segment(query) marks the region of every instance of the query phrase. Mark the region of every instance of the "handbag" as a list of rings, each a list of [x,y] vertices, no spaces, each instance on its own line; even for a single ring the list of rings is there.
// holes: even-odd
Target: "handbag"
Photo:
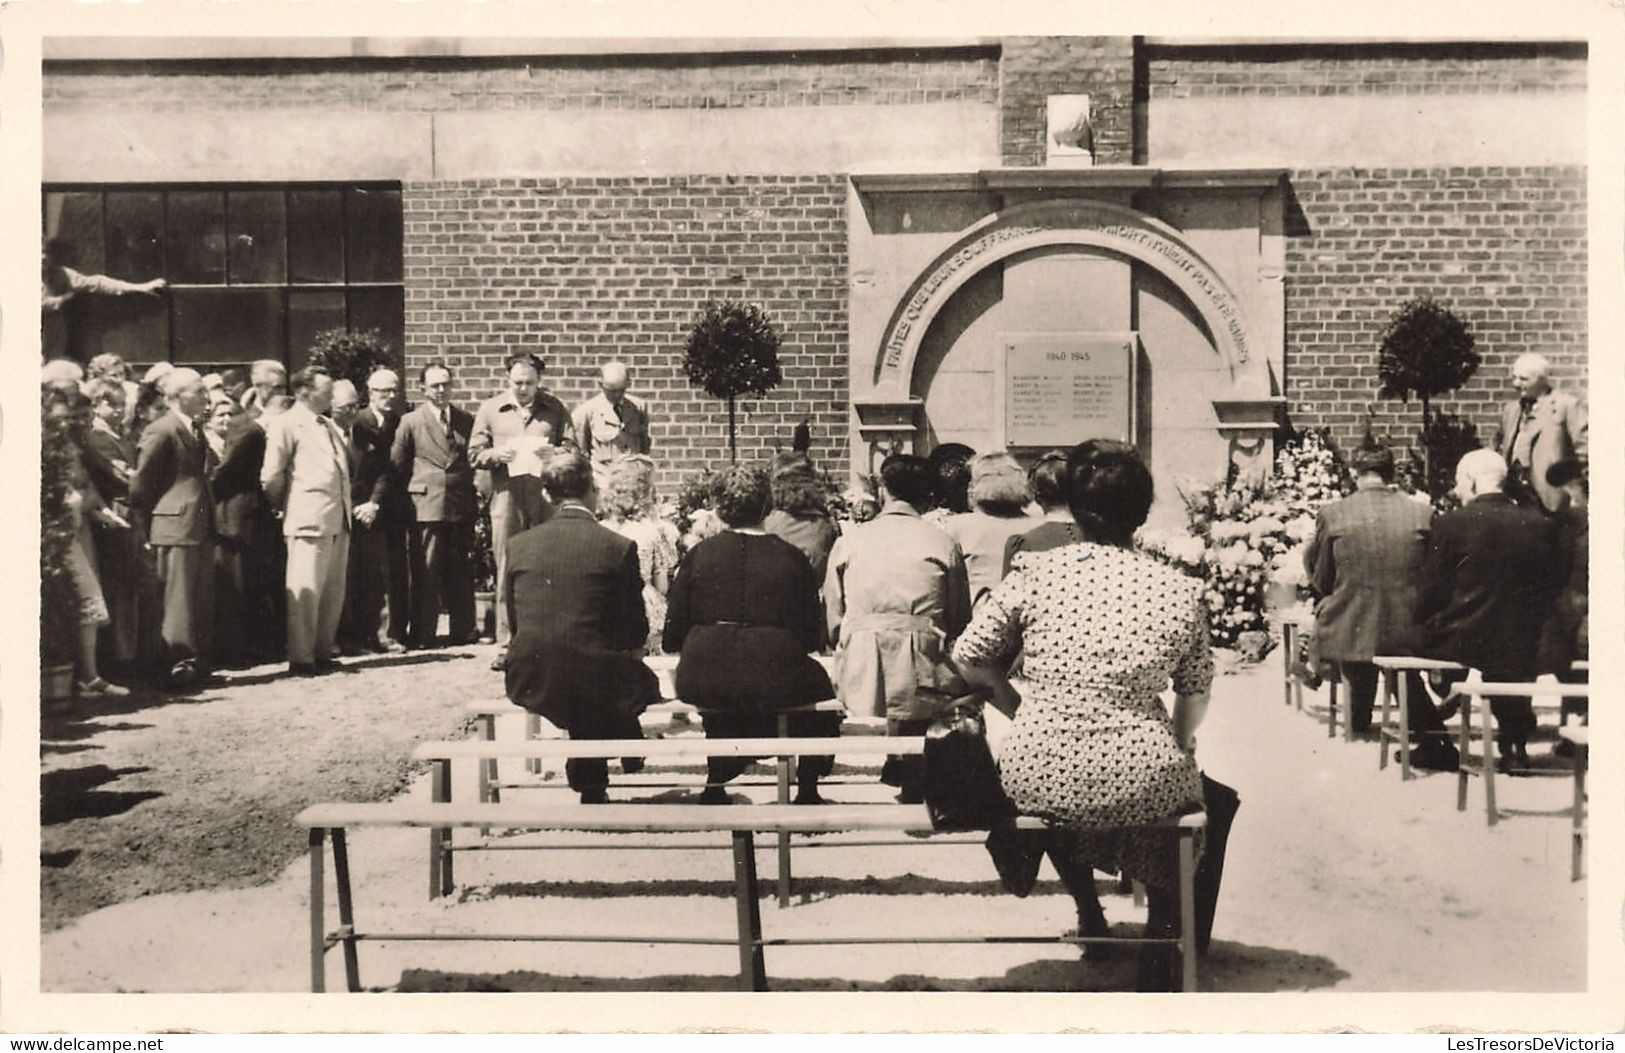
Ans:
[[[985,724],[980,714],[961,710],[933,724],[925,734],[923,792],[933,828],[940,831],[988,829],[1015,815],[1015,807],[1001,787],[997,767],[987,741]]]

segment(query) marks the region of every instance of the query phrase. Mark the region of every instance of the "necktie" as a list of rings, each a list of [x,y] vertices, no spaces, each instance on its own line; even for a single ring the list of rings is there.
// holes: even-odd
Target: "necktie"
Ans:
[[[1507,442],[1506,456],[1509,463],[1519,463],[1517,444],[1520,436],[1532,413],[1534,400],[1529,398],[1521,398],[1519,402],[1519,411],[1511,434]]]

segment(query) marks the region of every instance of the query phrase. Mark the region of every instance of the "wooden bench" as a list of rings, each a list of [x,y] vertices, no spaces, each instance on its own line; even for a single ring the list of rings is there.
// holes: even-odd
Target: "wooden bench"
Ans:
[[[1291,706],[1295,703],[1298,711],[1303,712],[1303,683],[1294,673],[1293,668],[1297,656],[1299,635],[1301,631],[1314,629],[1313,615],[1297,616],[1283,615],[1281,619],[1283,660],[1283,680],[1286,705]],[[1342,683],[1340,677],[1329,677],[1325,679],[1328,697],[1327,720],[1327,738],[1336,738],[1339,691]],[[1345,716],[1345,739],[1352,740],[1353,734],[1351,721]]]
[[[414,749],[413,758],[432,763],[431,796],[435,803],[451,802],[451,763],[455,760],[474,760],[483,776],[486,764],[503,757],[539,760],[547,759],[636,757],[663,762],[705,761],[712,757],[775,757],[778,771],[778,804],[789,804],[789,763],[793,757],[836,755],[874,757],[923,753],[924,736],[903,736],[719,739],[691,736],[685,738],[606,740],[537,739],[505,742],[474,740],[423,743]],[[430,831],[430,897],[450,893],[452,886],[452,854],[456,849],[448,831]],[[778,897],[782,906],[788,904],[791,893],[790,839],[788,830],[778,837]],[[490,796],[496,788],[481,782],[481,803],[501,803]]]
[[[1381,706],[1378,724],[1380,741],[1379,770],[1385,770],[1388,765],[1390,741],[1398,741],[1402,780],[1414,779],[1410,761],[1411,755],[1408,678],[1399,675],[1403,672],[1461,671],[1466,667],[1452,661],[1409,656],[1375,656],[1371,662],[1381,671]],[[1390,704],[1397,697],[1398,730],[1391,730],[1389,723]]]
[[[1160,944],[1178,946],[1181,990],[1196,991],[1195,833],[1207,825],[1204,813],[1180,816],[1155,824],[1177,835],[1179,932],[1173,937],[1111,937],[1004,935],[947,937],[924,934],[878,936],[873,933],[812,939],[763,938],[754,848],[756,832],[817,834],[838,831],[888,831],[922,835],[934,832],[924,805],[866,805],[805,808],[778,804],[725,809],[701,805],[625,804],[553,806],[524,803],[468,804],[389,802],[372,804],[323,804],[306,808],[296,819],[308,832],[310,871],[310,959],[312,991],[325,991],[325,954],[333,945],[342,945],[347,990],[360,991],[358,944],[362,941],[418,941],[499,940],[541,942],[737,945],[740,965],[740,990],[767,991],[765,946],[966,943]],[[356,927],[345,835],[348,827],[426,827],[434,838],[443,829],[496,827],[541,830],[655,833],[722,831],[731,832],[737,931],[731,939],[712,936],[670,937],[528,933],[487,934],[365,931]],[[331,836],[339,918],[337,929],[329,934],[325,922],[324,840]],[[1043,821],[1023,817],[1012,822],[1019,829],[1043,829]]]
[[[1565,727],[1559,729],[1560,738],[1574,746],[1573,765],[1573,780],[1571,876],[1571,881],[1578,881],[1582,878],[1586,811],[1586,791],[1585,782],[1588,763],[1589,727]]]
[[[1513,683],[1480,681],[1470,677],[1456,685],[1454,689],[1463,696],[1461,711],[1460,744],[1461,767],[1458,773],[1458,792],[1457,811],[1465,811],[1469,765],[1471,712],[1474,705],[1495,697],[1524,697],[1556,700],[1559,704],[1564,697],[1589,698],[1589,685],[1564,683]],[[1478,767],[1484,780],[1487,824],[1493,826],[1499,821],[1496,799],[1495,737],[1492,722],[1492,710],[1488,704],[1480,704],[1481,722],[1480,738],[1483,745],[1483,756]]]

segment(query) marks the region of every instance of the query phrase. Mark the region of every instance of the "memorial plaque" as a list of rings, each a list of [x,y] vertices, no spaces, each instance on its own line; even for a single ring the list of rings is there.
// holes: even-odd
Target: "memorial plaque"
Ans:
[[[1015,337],[1005,341],[1005,444],[1011,447],[1066,447],[1094,437],[1133,442],[1135,335],[1131,333]]]

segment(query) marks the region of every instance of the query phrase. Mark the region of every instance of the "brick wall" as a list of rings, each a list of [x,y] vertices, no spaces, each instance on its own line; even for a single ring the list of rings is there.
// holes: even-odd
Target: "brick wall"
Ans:
[[[1097,164],[1127,164],[1133,161],[1133,89],[1134,45],[1131,37],[1018,37],[1004,39],[999,72],[1000,140],[1003,163],[1015,166],[1043,166],[1046,155],[1046,97],[1052,94],[1089,93]]]
[[[1288,47],[1219,49],[1213,48],[1149,48],[1145,54],[1151,99],[1241,95],[1310,96],[1365,94],[1516,94],[1584,91],[1587,82],[1584,45],[1549,44],[1498,47],[1490,45]]]
[[[384,112],[546,109],[696,109],[976,101],[992,104],[998,91],[997,48],[953,48],[762,55],[624,56],[516,59],[377,59],[202,62],[65,62],[48,64],[43,84],[43,105],[47,113],[84,109],[154,112],[190,110],[321,109],[338,106]]]
[[[682,369],[683,346],[697,309],[710,297],[757,301],[781,329],[783,385],[766,398],[741,402],[738,432],[741,455],[788,446],[794,424],[811,417],[817,460],[831,467],[844,466],[848,412],[845,181],[832,176],[537,179],[409,183],[404,187],[407,365],[411,378],[427,359],[444,356],[456,371],[460,402],[471,404],[502,389],[502,358],[517,349],[538,351],[550,361],[545,382],[571,406],[594,392],[595,369],[607,357],[621,357],[635,369],[634,392],[651,398],[656,417],[655,453],[663,465],[678,469],[662,479],[667,490],[685,470],[726,460],[726,405],[691,387]]]
[[[1358,441],[1376,385],[1376,354],[1383,329],[1395,309],[1412,296],[1429,294],[1469,322],[1483,361],[1476,376],[1457,394],[1435,404],[1473,420],[1485,442],[1493,437],[1500,404],[1512,395],[1506,379],[1514,357],[1530,350],[1550,357],[1557,385],[1585,395],[1587,308],[1585,170],[1576,167],[1456,168],[1299,170],[1290,174],[1286,308],[1286,390],[1292,422],[1299,426],[1330,426],[1342,444]],[[1410,439],[1421,417],[1418,403],[1378,402],[1377,431]]]

